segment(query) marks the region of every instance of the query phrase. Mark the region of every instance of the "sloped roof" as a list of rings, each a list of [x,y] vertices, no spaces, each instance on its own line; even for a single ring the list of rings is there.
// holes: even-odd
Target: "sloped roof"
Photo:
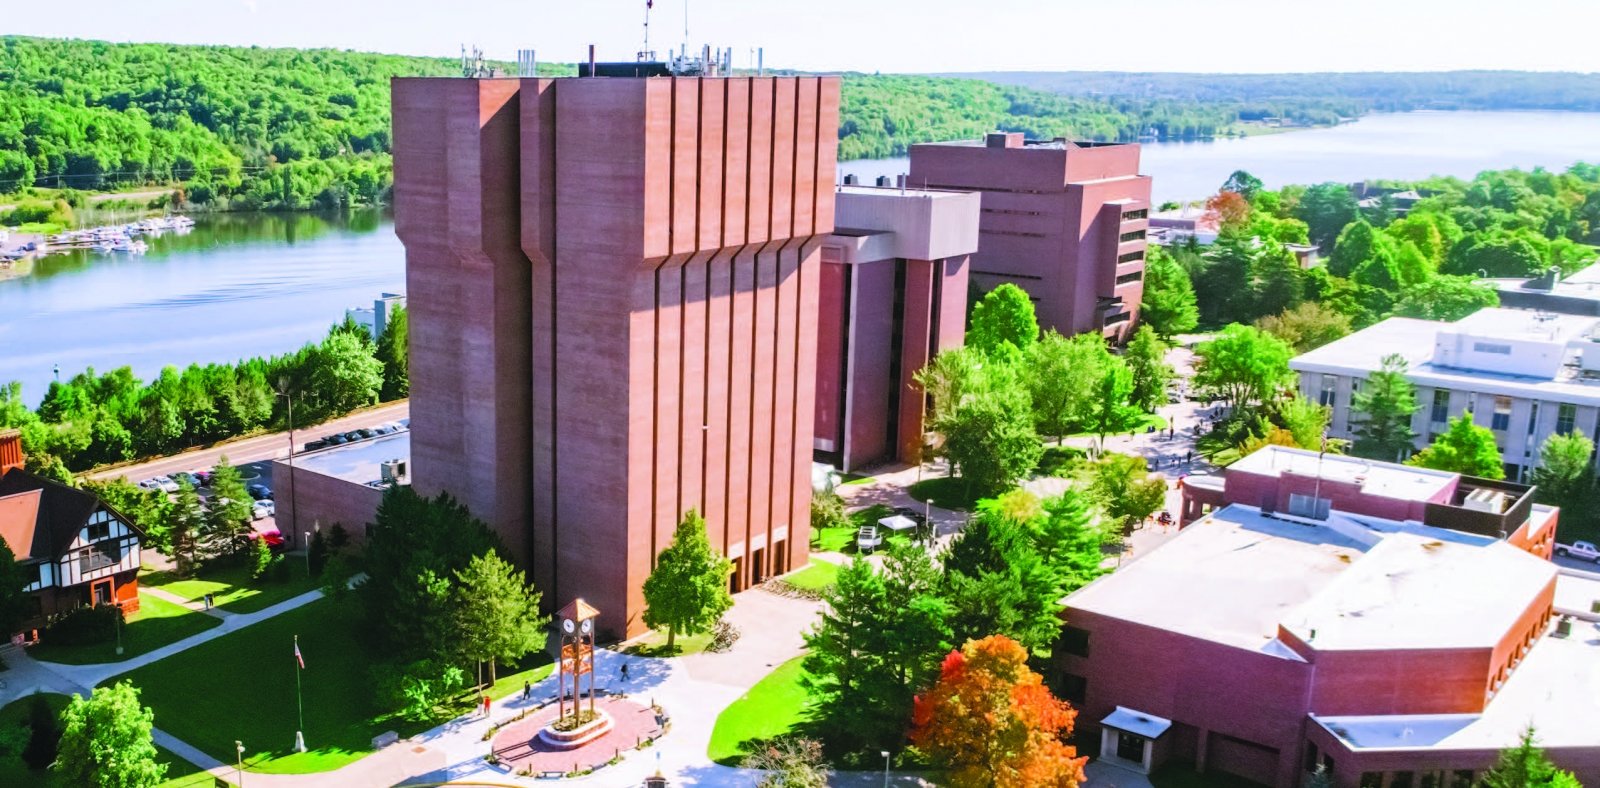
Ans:
[[[41,477],[22,469],[13,469],[0,477],[0,499],[31,493],[37,494],[35,523],[27,553],[33,559],[53,560],[61,557],[97,508],[104,504],[92,493],[67,486]],[[144,535],[130,520],[106,504],[108,511],[136,533]],[[13,545],[13,550],[20,559],[23,553]]]
[[[0,536],[11,550],[17,560],[27,560],[32,558],[32,550],[40,500],[42,491],[34,490],[0,497]]]

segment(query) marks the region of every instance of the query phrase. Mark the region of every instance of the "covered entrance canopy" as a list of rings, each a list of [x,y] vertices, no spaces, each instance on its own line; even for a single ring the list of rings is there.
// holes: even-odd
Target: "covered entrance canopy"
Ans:
[[[1118,705],[1113,712],[1102,719],[1102,738],[1101,757],[1136,769],[1147,774],[1154,768],[1154,743],[1173,725],[1170,720],[1123,707]]]
[[[893,531],[900,531],[913,529],[917,527],[918,523],[914,520],[904,515],[896,514],[879,520],[878,524]]]

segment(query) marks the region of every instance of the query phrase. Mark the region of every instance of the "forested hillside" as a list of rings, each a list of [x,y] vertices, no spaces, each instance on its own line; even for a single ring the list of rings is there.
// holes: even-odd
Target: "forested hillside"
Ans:
[[[1452,72],[1393,72],[1232,74],[1103,72],[979,72],[944,76],[971,78],[1070,95],[1122,98],[1148,101],[1163,100],[1236,106],[1246,119],[1266,115],[1294,117],[1308,113],[1313,120],[1330,108],[1350,117],[1365,111],[1452,110],[1557,110],[1600,111],[1600,74],[1495,71],[1456,71]]]

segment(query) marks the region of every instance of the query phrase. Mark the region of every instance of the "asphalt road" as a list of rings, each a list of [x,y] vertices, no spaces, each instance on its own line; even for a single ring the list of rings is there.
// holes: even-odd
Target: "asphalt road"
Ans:
[[[223,455],[235,466],[287,457],[289,448],[287,432],[280,432],[242,439],[214,447],[181,453],[139,464],[88,474],[93,479],[124,477],[133,482],[182,471],[211,469]],[[334,434],[409,417],[409,401],[401,401],[336,419],[308,428],[295,430],[296,449],[303,451],[304,443]]]

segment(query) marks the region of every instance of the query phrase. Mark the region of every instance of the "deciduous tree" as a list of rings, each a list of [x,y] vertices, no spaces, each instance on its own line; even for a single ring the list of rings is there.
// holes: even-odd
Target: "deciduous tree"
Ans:
[[[1536,487],[1537,501],[1562,508],[1560,520],[1561,525],[1593,522],[1596,499],[1593,468],[1591,460],[1596,445],[1579,430],[1566,434],[1551,434],[1539,448],[1539,463],[1532,473],[1532,482]]]
[[[1481,309],[1500,305],[1498,291],[1490,287],[1478,284],[1471,277],[1440,275],[1401,290],[1401,296],[1395,307],[1395,313],[1401,316],[1440,321],[1456,321]]]
[[[1084,759],[1062,740],[1071,733],[1077,711],[1053,696],[1037,674],[1027,667],[1028,651],[1015,641],[999,635],[971,641],[944,659],[938,683],[917,700],[913,718],[912,741],[946,771],[947,781],[956,788],[1076,788],[1084,779]]]
[[[1270,401],[1292,377],[1288,364],[1291,353],[1289,346],[1280,339],[1253,327],[1235,324],[1226,327],[1215,339],[1201,344],[1196,351],[1194,384],[1201,390],[1223,398],[1234,409]]]
[[[1039,330],[1034,307],[1026,292],[1015,285],[1006,282],[985,295],[974,308],[966,336],[966,344],[990,356],[1003,344],[1008,343],[1019,350],[1026,350],[1038,338]]]
[[[1270,315],[1257,319],[1255,326],[1288,343],[1295,352],[1300,354],[1352,333],[1352,322],[1350,317],[1316,301],[1305,301],[1274,315]]]
[[[489,683],[495,683],[497,662],[511,663],[542,647],[545,640],[544,629],[550,619],[539,612],[541,594],[527,581],[523,572],[490,550],[472,558],[468,564],[455,572],[456,583],[453,590],[452,625],[454,641],[462,656],[472,661],[489,663]]]
[[[167,766],[157,762],[157,751],[152,738],[153,712],[139,703],[138,690],[127,680],[112,685],[100,687],[87,699],[75,694],[61,715],[62,733],[54,769],[68,785],[104,788],[150,788],[162,782]]]
[[[996,494],[1027,475],[1035,466],[1044,449],[1035,431],[1028,393],[1006,365],[992,363],[983,370],[977,390],[967,392],[955,408],[942,411],[935,425],[944,438],[944,452],[970,490],[979,494]]]
[[[1451,421],[1449,429],[1406,463],[1413,465],[1492,479],[1504,479],[1504,465],[1492,431],[1474,424],[1470,414],[1465,414]]]
[[[1155,413],[1158,408],[1167,403],[1167,387],[1173,376],[1173,368],[1165,362],[1167,347],[1147,324],[1139,328],[1127,346],[1123,357],[1131,375],[1132,386],[1130,402],[1145,413]]]
[[[668,633],[667,648],[672,650],[677,632],[700,634],[709,631],[732,604],[728,589],[728,579],[733,569],[732,562],[711,549],[704,520],[695,509],[690,509],[677,527],[671,544],[657,556],[655,567],[644,583],[643,590],[646,607],[643,616],[644,623],[653,628],[665,627]]]
[[[1145,458],[1117,453],[1104,455],[1095,465],[1089,491],[1100,507],[1106,518],[1120,525],[1125,532],[1164,507],[1167,488],[1165,480],[1161,475],[1150,475]]]
[[[364,329],[359,335],[345,331],[332,331],[317,349],[318,362],[314,370],[313,385],[331,409],[337,412],[344,412],[375,403],[384,382],[384,364],[375,357]]]
[[[1241,169],[1234,171],[1222,185],[1220,191],[1236,193],[1253,202],[1264,186],[1262,181],[1247,171]]]

